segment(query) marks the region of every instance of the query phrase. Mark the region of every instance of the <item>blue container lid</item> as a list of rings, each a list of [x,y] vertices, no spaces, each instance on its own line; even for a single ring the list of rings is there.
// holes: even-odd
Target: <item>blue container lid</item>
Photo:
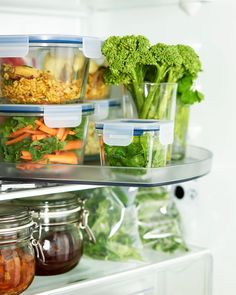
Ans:
[[[46,125],[51,128],[60,128],[65,127],[63,128],[75,127],[79,126],[82,120],[82,115],[90,115],[94,110],[94,105],[90,103],[81,104],[54,105],[22,105],[18,104],[14,105],[4,104],[6,105],[0,105],[0,115],[8,117],[15,116],[43,116]]]
[[[58,35],[29,35],[29,43],[53,43],[72,44],[83,44],[83,38],[79,36]]]
[[[173,121],[165,120],[153,120],[131,119],[121,119],[119,120],[109,120],[100,122],[96,122],[96,129],[103,131],[103,139],[105,143],[109,145],[120,146],[125,146],[129,145],[132,141],[134,136],[141,136],[144,132],[148,132],[157,131],[160,133],[160,142],[163,144],[171,144],[173,141],[173,134],[174,126]]]
[[[29,52],[30,46],[40,46],[40,44],[43,46],[52,46],[56,44],[60,45],[61,43],[65,47],[71,45],[73,45],[82,49],[84,56],[91,58],[102,58],[101,48],[102,40],[95,37],[62,35],[40,35],[0,35],[0,58],[13,57],[25,57]]]

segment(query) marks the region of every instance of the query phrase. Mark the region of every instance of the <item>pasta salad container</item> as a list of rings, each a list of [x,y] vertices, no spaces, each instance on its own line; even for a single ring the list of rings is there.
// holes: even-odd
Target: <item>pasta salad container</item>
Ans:
[[[89,117],[93,112],[94,108],[92,104],[83,104],[55,105],[3,105],[0,105],[0,160],[13,163],[18,163],[17,167],[21,169],[28,170],[39,168],[46,164],[80,164],[83,162],[86,137]]]
[[[2,102],[18,104],[61,104],[74,103],[84,99],[86,88],[90,58],[101,58],[101,40],[97,38],[88,37],[57,35],[30,35],[26,36],[20,35],[17,36],[9,35],[1,36],[0,37],[0,96]]]
[[[111,86],[106,84],[104,80],[104,74],[106,70],[106,63],[103,57],[99,59],[91,59],[90,62],[88,73],[88,77],[86,89],[85,99],[88,100],[101,100],[109,98],[111,93]]]
[[[99,152],[100,150],[98,137],[95,130],[95,121],[101,121],[105,119],[115,119],[122,118],[123,116],[123,109],[121,99],[106,99],[102,100],[97,100],[89,101],[94,104],[94,113],[90,117],[88,128],[88,133],[85,150],[85,159],[88,160],[99,160]]]
[[[151,168],[161,167],[166,165],[168,144],[173,143],[173,121],[144,120],[138,119],[122,119],[120,120],[109,120],[101,122],[96,122],[96,130],[99,136],[101,164],[107,166]]]

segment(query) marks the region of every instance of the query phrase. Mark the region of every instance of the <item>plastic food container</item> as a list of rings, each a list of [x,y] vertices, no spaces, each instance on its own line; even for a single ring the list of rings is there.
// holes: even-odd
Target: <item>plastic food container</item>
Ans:
[[[35,274],[35,258],[32,243],[32,234],[34,226],[31,216],[26,208],[15,208],[10,205],[1,204],[0,211],[0,295],[16,295],[22,293],[31,283]]]
[[[72,193],[65,193],[61,194],[55,194],[47,196],[34,197],[29,200],[28,198],[13,201],[13,204],[18,205],[23,205],[29,208],[32,213],[33,218],[38,227],[38,240],[40,247],[41,245],[42,253],[36,259],[36,274],[40,276],[61,274],[70,270],[78,264],[83,253],[83,239],[82,230],[87,225],[82,222],[88,214],[88,211],[84,210],[83,202],[78,200],[78,196]]]
[[[43,165],[52,163],[57,164],[81,164],[83,160],[85,143],[86,139],[89,116],[93,113],[94,108],[92,104],[72,104],[63,106],[55,105],[0,105],[0,160],[14,163],[18,163],[17,168],[25,170],[32,170],[36,168],[41,168]]]
[[[111,86],[105,84],[103,77],[104,74],[106,70],[106,65],[104,59],[91,59],[90,61],[88,77],[86,89],[86,92],[85,99],[90,100],[97,100],[107,98],[109,98],[111,90]]]
[[[101,58],[101,40],[96,38],[58,35],[40,35],[18,36],[7,36],[0,36],[0,95],[2,102],[18,104],[58,104],[73,103],[84,98],[88,74],[89,62],[90,58]]]
[[[161,167],[166,165],[168,144],[173,143],[173,121],[142,120],[137,120],[139,119],[128,120],[122,119],[124,120],[115,120],[100,122],[96,122],[96,129],[98,133],[100,146],[100,151],[101,165],[125,167],[143,167],[147,168],[156,167]]]
[[[94,110],[94,114],[90,116],[90,119],[88,127],[88,132],[85,150],[85,159],[88,160],[99,160],[99,152],[100,150],[98,137],[95,130],[95,121],[100,121],[106,119],[116,119],[121,118],[123,117],[122,104],[121,99],[106,99],[108,100],[91,101],[94,105],[95,109]]]

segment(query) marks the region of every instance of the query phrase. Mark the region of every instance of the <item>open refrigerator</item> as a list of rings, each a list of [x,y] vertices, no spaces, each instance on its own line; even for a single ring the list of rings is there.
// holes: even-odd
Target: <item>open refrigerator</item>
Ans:
[[[228,176],[225,180],[228,190],[228,194],[233,196],[234,191],[232,185],[233,166],[231,157],[234,146],[228,145],[229,150],[223,160],[220,156],[224,145],[218,134],[224,134],[224,122],[216,128],[214,120],[209,120],[209,115],[214,107],[215,115],[230,121],[229,128],[233,128],[233,116],[227,116],[228,109],[222,112],[221,96],[232,98],[232,71],[231,58],[234,52],[222,45],[232,41],[225,32],[231,28],[235,21],[233,1],[182,1],[172,0],[144,1],[71,1],[32,1],[22,0],[19,4],[16,0],[0,1],[0,34],[34,34],[38,33],[92,35],[105,38],[110,35],[141,34],[148,36],[150,40],[174,43],[184,42],[193,46],[203,59],[204,71],[200,80],[207,97],[205,104],[193,108],[191,116],[190,142],[194,146],[189,146],[186,160],[178,165],[161,168],[159,172],[149,168],[147,179],[119,178],[114,181],[109,176],[112,171],[101,171],[101,167],[84,166],[76,168],[62,179],[54,178],[49,173],[35,173],[20,178],[13,164],[1,167],[0,176],[3,181],[19,181],[25,185],[25,189],[15,190],[10,192],[2,191],[0,195],[1,201],[60,192],[74,191],[112,185],[125,186],[140,186],[179,185],[186,191],[185,198],[176,202],[182,212],[187,232],[187,241],[194,245],[188,253],[155,257],[153,252],[151,262],[145,264],[119,263],[83,260],[79,266],[67,274],[42,279],[36,278],[31,286],[22,294],[77,294],[81,292],[85,294],[182,294],[212,294],[212,252],[216,262],[214,270],[214,294],[234,294],[233,270],[232,263],[225,255],[225,248],[235,243],[230,230],[223,233],[228,236],[223,241],[218,239],[218,228],[224,230],[219,214],[228,216],[229,206],[222,208],[220,197],[224,192],[222,188],[222,170],[228,169]],[[215,63],[219,55],[223,57],[219,66],[227,69],[228,85],[222,92],[214,86],[221,83],[222,75],[215,77]],[[216,153],[214,172],[208,176],[203,177],[211,171],[212,153],[198,146],[205,146]],[[220,278],[222,274],[222,262],[227,264],[227,274],[223,282]],[[233,129],[226,135],[226,142],[232,139]],[[217,21],[224,16],[224,26]],[[37,187],[31,181],[43,184]],[[214,96],[216,107],[210,100]],[[236,223],[229,220],[233,228]],[[210,21],[214,26],[207,26]],[[199,178],[197,186],[194,181]],[[219,246],[215,247],[216,242]]]

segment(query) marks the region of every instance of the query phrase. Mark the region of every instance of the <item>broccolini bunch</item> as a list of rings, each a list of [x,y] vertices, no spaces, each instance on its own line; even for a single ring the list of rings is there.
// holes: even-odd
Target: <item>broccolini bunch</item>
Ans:
[[[155,103],[155,89],[148,94],[148,97],[145,97],[142,85],[143,82],[160,83],[179,83],[178,96],[182,103],[186,104],[190,104],[203,99],[203,95],[199,92],[193,89],[194,80],[197,78],[198,74],[201,70],[201,63],[199,57],[191,47],[186,45],[169,45],[161,43],[152,46],[146,37],[139,35],[130,35],[122,37],[116,36],[111,36],[105,41],[102,47],[102,53],[107,58],[108,66],[104,79],[107,84],[113,84],[117,85],[122,84],[128,88],[134,99],[137,108],[138,114],[140,118],[155,118],[151,111],[151,107]]]

